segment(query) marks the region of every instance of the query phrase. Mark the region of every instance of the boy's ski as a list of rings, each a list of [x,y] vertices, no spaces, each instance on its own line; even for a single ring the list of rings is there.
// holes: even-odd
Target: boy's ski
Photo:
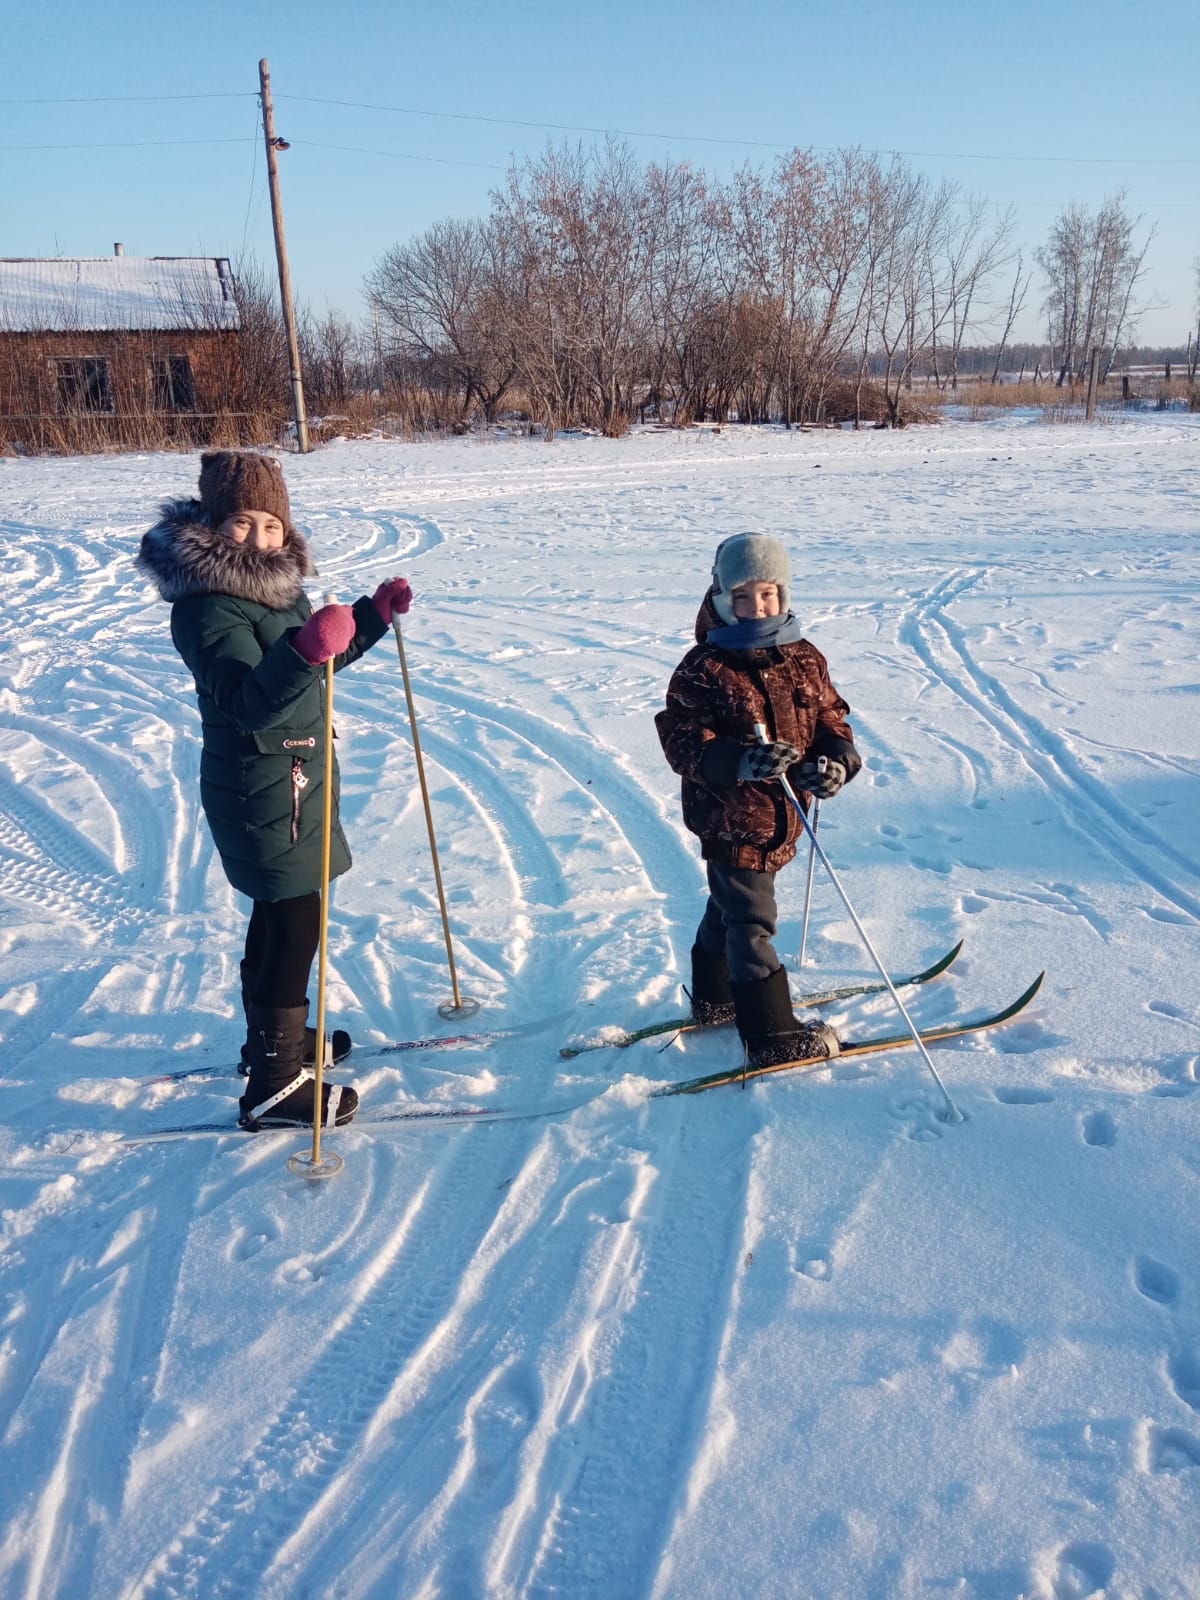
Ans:
[[[405,1128],[510,1120],[534,1120],[565,1115],[599,1097],[595,1095],[556,1106],[519,1108],[421,1103],[365,1110],[335,1132],[366,1130],[388,1125]],[[831,1061],[824,1058],[785,1062],[763,1067],[740,1067],[664,1085],[652,1090],[648,1098],[662,1098],[688,1094],[785,1071],[835,1066],[839,1061],[909,1046],[914,1042],[907,1032],[842,1042],[839,1055]],[[986,1031],[1008,1022],[1027,1008],[1039,991],[1045,976],[1043,971],[1016,1001],[996,1013],[920,1031],[920,1039],[927,1045]],[[140,1144],[214,1136],[263,1137],[264,1133],[287,1133],[294,1137],[310,1130],[301,1125],[287,1128],[261,1129],[252,1135],[231,1123],[199,1123],[123,1135],[121,1143]]]
[[[721,1024],[700,1024],[686,1016],[651,1024],[610,1038],[591,1040],[576,1046],[561,1047],[559,1053],[562,1058],[572,1059],[584,1053],[605,1048],[627,1048],[641,1041],[661,1035],[707,1030]],[[887,985],[879,979],[814,993],[793,999],[794,1008],[812,1008],[887,991]],[[897,987],[913,987],[927,983],[944,973],[955,961],[962,950],[964,941],[960,941],[936,963],[922,972],[893,980]]]
[[[837,1061],[913,1045],[913,1036],[906,1031],[872,1039],[842,1041],[838,1057],[795,1060],[761,1066],[747,1065],[674,1083],[653,1091],[653,1098],[697,1093],[710,1088],[737,1083],[783,1071],[834,1065]],[[955,1022],[919,1032],[920,1040],[927,1045],[984,1031],[1008,1022],[1029,1006],[1041,988],[1045,975],[1044,970],[1013,1003],[999,1012],[967,1022]]]
[[[430,1051],[440,1049],[459,1049],[537,1033],[563,1021],[569,1013],[562,1012],[517,1026],[441,1036],[433,1036],[355,1047],[352,1052],[353,1060],[347,1070],[357,1070],[360,1065],[378,1056],[413,1051]],[[147,1085],[187,1080],[219,1079],[234,1076],[236,1065],[221,1063],[183,1068],[167,1072],[148,1075],[134,1081]],[[348,1055],[342,1061],[351,1061]]]

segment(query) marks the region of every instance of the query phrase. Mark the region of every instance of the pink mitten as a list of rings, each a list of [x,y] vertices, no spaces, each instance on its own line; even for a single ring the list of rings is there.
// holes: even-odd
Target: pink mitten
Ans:
[[[393,612],[402,615],[407,614],[412,600],[412,592],[407,579],[394,577],[383,582],[377,589],[371,599],[385,625],[391,625]]]
[[[291,641],[294,649],[312,665],[319,665],[344,651],[354,638],[356,626],[352,607],[342,604],[327,604],[316,611],[300,628]]]

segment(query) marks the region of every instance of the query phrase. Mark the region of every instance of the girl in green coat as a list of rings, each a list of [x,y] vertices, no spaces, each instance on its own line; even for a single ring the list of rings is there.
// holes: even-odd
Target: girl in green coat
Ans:
[[[241,970],[247,1036],[242,1062],[250,1080],[240,1102],[240,1124],[248,1128],[312,1124],[315,1110],[312,1072],[316,1040],[306,1026],[308,980],[319,940],[324,758],[324,663],[332,658],[336,671],[352,663],[383,636],[394,612],[407,613],[412,593],[404,578],[391,578],[352,606],[329,604],[314,613],[301,584],[316,573],[304,538],[291,521],[289,502],[278,461],[252,452],[215,451],[202,455],[198,498],[168,502],[142,541],[137,564],[171,605],[171,639],[193,675],[202,723],[201,803],[229,883],[253,901]],[[323,1085],[322,1123],[349,1122],[358,1103],[352,1087]],[[336,761],[329,860],[331,878],[346,872],[352,860],[338,819]],[[334,1034],[335,1060],[350,1050],[348,1037]]]

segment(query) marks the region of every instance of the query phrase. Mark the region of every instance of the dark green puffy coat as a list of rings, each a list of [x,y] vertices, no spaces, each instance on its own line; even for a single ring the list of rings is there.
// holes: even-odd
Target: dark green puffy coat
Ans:
[[[256,900],[277,901],[320,890],[324,773],[324,668],[310,665],[291,647],[290,638],[313,611],[301,584],[314,571],[304,539],[294,528],[279,552],[261,552],[233,542],[207,525],[199,501],[178,501],[164,505],[161,519],[143,538],[137,564],[171,605],[171,638],[194,678],[202,723],[201,802],[227,877],[234,888]],[[358,659],[387,629],[372,603],[365,596],[354,603],[356,634],[348,649],[334,660],[335,671]],[[338,774],[335,760],[330,876],[347,871],[352,859],[338,818]]]

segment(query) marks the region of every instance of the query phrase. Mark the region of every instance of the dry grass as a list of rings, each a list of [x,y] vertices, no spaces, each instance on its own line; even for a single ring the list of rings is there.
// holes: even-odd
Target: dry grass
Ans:
[[[982,383],[939,392],[936,400],[942,407],[955,406],[963,408],[972,420],[990,420],[1014,409],[1038,410],[1047,421],[1072,421],[1084,417],[1086,402],[1086,384],[1060,387],[1052,382],[1026,383]],[[1145,409],[1179,409],[1200,410],[1200,389],[1185,378],[1174,378],[1168,383],[1163,377],[1145,374],[1131,376],[1126,390],[1120,375],[1113,375],[1098,388],[1096,410],[1110,412],[1126,407]]]
[[[85,413],[14,419],[0,418],[0,455],[65,455],[168,451],[192,452],[200,448],[230,448],[263,445],[280,447],[286,424],[283,416],[224,411],[202,416],[185,413],[154,413],[119,415]]]

